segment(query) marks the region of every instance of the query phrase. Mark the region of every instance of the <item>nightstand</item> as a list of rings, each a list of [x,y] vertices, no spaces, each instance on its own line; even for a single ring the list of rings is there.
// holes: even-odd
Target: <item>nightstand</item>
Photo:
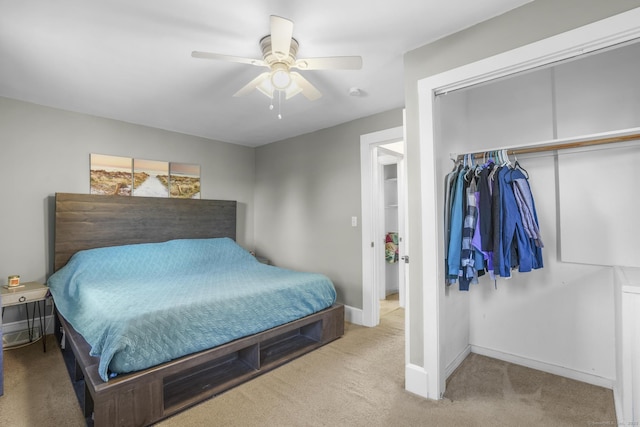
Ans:
[[[44,317],[45,303],[49,293],[48,287],[42,284],[35,282],[27,282],[15,288],[9,288],[5,286],[0,287],[2,310],[3,315],[6,307],[24,304],[27,315],[27,323],[30,343],[34,341],[34,333],[36,310],[38,311],[38,316],[40,324],[40,332],[43,343],[43,349],[46,353],[46,336],[44,326]],[[29,305],[32,305],[33,311],[30,319],[29,314]]]

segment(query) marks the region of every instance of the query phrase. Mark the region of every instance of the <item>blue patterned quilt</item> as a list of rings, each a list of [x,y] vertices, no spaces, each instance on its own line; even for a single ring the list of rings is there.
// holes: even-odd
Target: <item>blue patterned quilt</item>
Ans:
[[[260,263],[249,253],[229,238],[174,240],[162,243],[139,244],[86,250],[76,253],[67,264],[49,278],[48,283],[59,313],[85,338],[92,348],[91,355],[100,357],[99,374],[105,382],[110,375],[135,371],[206,349],[298,319],[331,306],[336,301],[336,292],[332,283],[325,275],[292,271]]]

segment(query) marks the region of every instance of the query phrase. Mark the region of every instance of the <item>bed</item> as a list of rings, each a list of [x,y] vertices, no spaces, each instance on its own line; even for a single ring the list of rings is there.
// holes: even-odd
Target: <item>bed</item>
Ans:
[[[57,193],[56,197],[55,240],[55,273],[48,279],[62,332],[61,343],[71,350],[75,359],[74,380],[84,380],[82,404],[85,415],[96,425],[149,425],[257,376],[340,337],[344,332],[344,307],[335,302],[335,289],[321,275],[289,271],[263,264],[235,243],[237,202],[228,201],[147,198]],[[187,301],[192,294],[198,295],[195,301]],[[79,304],[80,296],[88,302]]]

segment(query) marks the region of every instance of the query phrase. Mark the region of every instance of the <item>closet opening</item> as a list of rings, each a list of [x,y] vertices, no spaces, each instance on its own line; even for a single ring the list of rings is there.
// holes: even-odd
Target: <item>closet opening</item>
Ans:
[[[638,68],[638,43],[628,43],[640,37],[640,11],[634,10],[515,50],[422,80],[418,83],[419,99],[422,224],[423,318],[423,371],[407,369],[407,374],[420,374],[418,380],[407,380],[407,389],[438,400],[445,391],[445,380],[471,351],[608,388],[616,387],[616,321],[612,264],[584,258],[584,248],[569,243],[577,240],[572,226],[585,224],[567,214],[576,203],[568,195],[585,177],[574,172],[593,170],[585,161],[633,158],[639,162],[640,144],[636,141],[622,142],[594,151],[594,147],[575,147],[544,152],[517,154],[517,158],[532,178],[531,184],[539,211],[546,252],[544,269],[505,280],[481,284],[467,292],[447,288],[444,282],[444,176],[451,170],[457,155],[553,144],[562,142],[634,135],[640,127],[640,89],[633,72]],[[616,228],[617,217],[600,210],[603,204],[588,198],[592,213],[601,215],[597,223],[608,229]],[[427,382],[426,388],[419,389],[419,379]]]
[[[640,266],[632,235],[640,233],[635,213],[639,206],[635,198],[622,196],[633,192],[635,166],[640,162],[640,88],[636,75],[640,65],[640,43],[634,42],[603,50],[478,86],[463,89],[436,97],[436,149],[440,156],[437,176],[442,186],[455,161],[466,162],[465,184],[481,183],[490,160],[505,171],[500,180],[519,175],[530,186],[543,246],[528,242],[526,222],[521,220],[507,249],[501,253],[511,264],[498,264],[494,255],[493,269],[469,284],[468,273],[445,288],[441,301],[441,331],[445,347],[442,357],[447,378],[469,353],[475,353],[610,389],[616,385],[616,311],[613,266]],[[446,213],[445,194],[437,194],[438,203]],[[442,230],[444,247],[450,242],[447,230]],[[438,224],[447,223],[447,213],[438,216]],[[439,248],[439,259],[446,259],[448,253]],[[486,214],[479,209],[481,219]]]

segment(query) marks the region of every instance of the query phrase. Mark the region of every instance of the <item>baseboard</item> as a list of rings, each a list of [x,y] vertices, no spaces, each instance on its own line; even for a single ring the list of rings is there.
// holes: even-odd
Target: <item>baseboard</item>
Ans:
[[[345,305],[345,321],[355,324],[360,325],[364,325],[363,320],[363,311],[364,310]]]
[[[428,387],[428,373],[422,367],[411,364],[405,364],[405,389],[409,392],[425,398],[429,398]]]
[[[467,345],[464,350],[457,355],[452,362],[447,365],[445,372],[445,378],[449,378],[458,367],[471,352],[471,346]]]
[[[610,389],[614,389],[615,380],[575,370],[565,367],[535,360],[503,352],[474,345],[471,345],[471,352],[526,367],[575,380]]]
[[[11,346],[23,344],[29,342],[28,329],[28,323],[26,319],[24,320],[2,324],[2,334],[3,332],[2,340],[3,346]],[[54,334],[54,315],[48,315],[43,318],[46,334]],[[36,318],[34,328],[34,334],[36,337],[40,336],[40,327],[39,320]]]

